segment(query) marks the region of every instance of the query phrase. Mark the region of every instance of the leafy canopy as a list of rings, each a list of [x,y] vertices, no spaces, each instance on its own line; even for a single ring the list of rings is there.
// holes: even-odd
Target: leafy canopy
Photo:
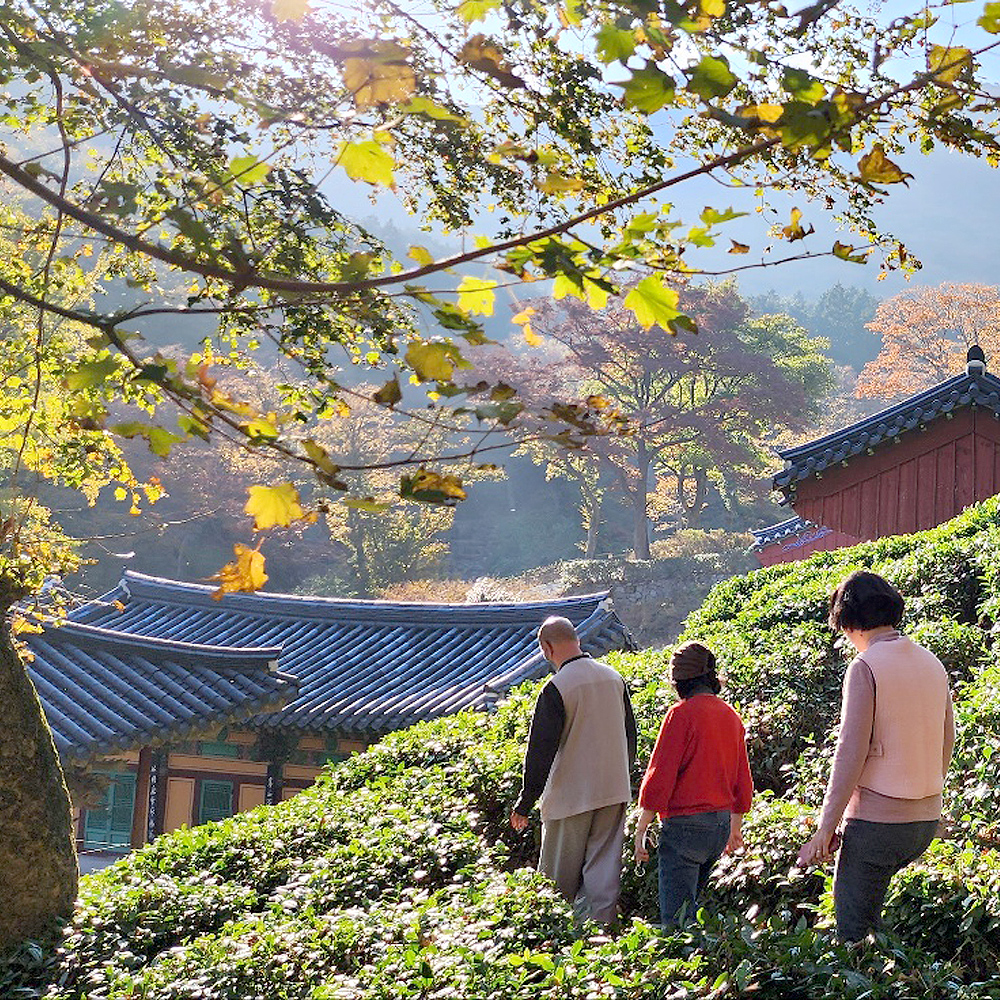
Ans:
[[[678,308],[676,279],[701,272],[698,254],[727,244],[742,268],[803,255],[781,245],[811,238],[818,198],[855,229],[853,241],[804,251],[858,261],[879,254],[887,268],[911,263],[903,245],[877,235],[871,208],[908,175],[896,161],[904,148],[940,144],[997,160],[997,108],[981,69],[1000,29],[994,4],[916,6],[885,25],[847,6],[820,2],[795,10],[759,0],[695,0],[658,6],[639,0],[598,4],[432,0],[416,12],[379,0],[361,6],[322,0],[221,0],[217,3],[11,0],[0,9],[0,168],[11,202],[4,233],[17,250],[0,259],[0,304],[6,329],[31,329],[34,375],[4,383],[25,445],[14,465],[45,452],[43,427],[35,421],[48,357],[59,404],[83,412],[59,423],[61,436],[76,428],[76,452],[94,434],[108,450],[115,435],[144,439],[161,456],[186,439],[221,435],[312,469],[318,493],[350,490],[353,467],[317,444],[316,427],[327,417],[350,413],[357,368],[389,374],[374,401],[440,431],[477,434],[455,447],[396,458],[401,496],[453,504],[464,494],[459,473],[437,471],[440,460],[470,460],[525,433],[575,445],[605,428],[599,411],[551,406],[530,413],[500,386],[467,381],[464,350],[487,339],[482,325],[507,287],[550,280],[599,309],[616,296],[642,327],[665,334],[693,327]],[[801,200],[789,220],[748,243],[724,237],[735,214],[725,205],[707,206],[698,220],[683,219],[660,196],[695,177],[709,175],[767,193],[794,188]],[[348,211],[348,189],[398,201],[439,234],[462,234],[464,250],[439,256],[416,244],[398,257]],[[218,365],[240,366],[263,348],[283,359],[291,374],[272,410],[220,389]],[[142,338],[163,317],[214,337],[214,353],[166,354]],[[55,455],[38,463],[43,474],[78,485],[91,479],[91,462]],[[255,522],[284,524],[311,504],[296,491],[278,514]],[[63,321],[90,332],[70,349],[57,336]],[[274,491],[293,478],[284,474],[262,488]]]

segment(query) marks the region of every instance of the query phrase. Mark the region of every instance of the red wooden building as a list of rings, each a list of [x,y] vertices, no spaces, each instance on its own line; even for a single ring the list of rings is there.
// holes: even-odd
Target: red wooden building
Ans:
[[[774,477],[774,485],[799,518],[831,531],[813,545],[787,549],[785,558],[770,562],[798,559],[812,551],[836,548],[859,541],[931,528],[955,516],[966,507],[1000,493],[1000,379],[987,372],[982,350],[977,345],[969,350],[966,372],[830,435],[780,453],[786,467]]]

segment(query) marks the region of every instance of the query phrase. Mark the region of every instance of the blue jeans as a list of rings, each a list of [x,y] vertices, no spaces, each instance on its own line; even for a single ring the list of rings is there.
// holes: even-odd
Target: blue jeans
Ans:
[[[661,922],[664,928],[677,926],[680,911],[686,906],[684,917],[689,920],[696,913],[696,901],[730,838],[730,811],[716,811],[668,818],[662,822],[657,846],[659,899]]]
[[[882,908],[892,875],[922,855],[937,834],[938,820],[897,823],[885,823],[848,818],[844,826],[834,874],[833,888],[838,937],[848,941],[858,941],[880,926]]]

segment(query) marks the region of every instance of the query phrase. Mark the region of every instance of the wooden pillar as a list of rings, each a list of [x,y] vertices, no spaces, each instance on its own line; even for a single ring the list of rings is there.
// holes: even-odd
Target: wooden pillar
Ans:
[[[139,752],[133,809],[133,818],[130,844],[132,848],[137,848],[146,843],[146,835],[150,782],[150,769],[152,753],[151,748],[147,746],[141,748]]]
[[[168,753],[161,748],[150,752],[149,775],[145,842],[150,842],[164,830],[164,815],[166,802]]]

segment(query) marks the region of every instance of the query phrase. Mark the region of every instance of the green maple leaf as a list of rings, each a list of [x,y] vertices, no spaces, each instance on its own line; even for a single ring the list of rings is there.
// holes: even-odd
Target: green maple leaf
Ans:
[[[651,63],[642,69],[633,71],[630,80],[617,86],[623,87],[623,99],[625,103],[646,114],[650,114],[675,101],[675,82],[672,77],[662,71]]]
[[[635,35],[632,31],[618,28],[609,23],[601,26],[596,35],[596,49],[597,55],[601,62],[605,64],[617,61],[624,63],[634,52],[636,47]]]
[[[650,275],[643,279],[629,292],[623,303],[626,308],[632,311],[640,325],[647,330],[656,324],[668,330],[670,322],[681,314],[676,307],[680,297],[676,290],[665,287],[660,275]]]
[[[730,69],[727,60],[705,55],[697,65],[688,71],[688,82],[687,89],[706,101],[726,96],[737,84],[737,79]]]

